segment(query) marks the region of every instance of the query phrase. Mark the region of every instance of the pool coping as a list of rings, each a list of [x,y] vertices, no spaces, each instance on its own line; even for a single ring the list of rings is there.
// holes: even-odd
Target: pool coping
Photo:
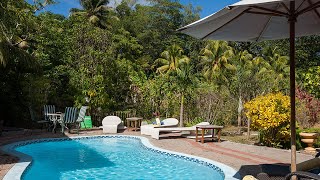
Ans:
[[[3,180],[19,180],[32,161],[32,157],[26,154],[19,152],[15,150],[16,147],[25,145],[33,143],[46,142],[50,141],[79,139],[91,138],[116,137],[120,137],[133,138],[140,139],[142,144],[146,147],[156,151],[160,151],[163,152],[191,158],[206,162],[211,164],[217,167],[222,170],[225,176],[225,180],[230,180],[241,179],[240,174],[236,170],[231,167],[216,161],[205,158],[200,157],[187,154],[168,150],[160,148],[155,146],[150,143],[149,139],[140,136],[124,135],[97,135],[93,136],[80,136],[61,138],[49,138],[32,140],[22,141],[17,142],[2,146],[1,150],[11,155],[18,157],[19,161],[10,169],[4,177]]]

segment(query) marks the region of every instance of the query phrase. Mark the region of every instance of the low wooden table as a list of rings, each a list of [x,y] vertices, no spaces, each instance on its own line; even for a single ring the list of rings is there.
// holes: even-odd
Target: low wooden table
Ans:
[[[196,142],[198,142],[198,130],[201,130],[202,134],[201,132],[201,142],[204,143],[204,139],[212,139],[212,142],[215,137],[214,136],[214,131],[217,130],[218,138],[218,142],[220,142],[221,131],[223,127],[224,126],[208,125],[200,125],[196,126]],[[210,137],[205,138],[204,136],[205,136],[204,134],[205,130],[212,130],[212,136]]]
[[[144,118],[138,117],[129,117],[131,118],[126,118],[127,122],[127,125],[129,130],[133,131],[133,127],[135,131],[137,131],[138,127],[138,124],[140,128],[140,126],[141,120]],[[134,124],[133,125],[135,126],[131,127],[131,123],[133,120]]]

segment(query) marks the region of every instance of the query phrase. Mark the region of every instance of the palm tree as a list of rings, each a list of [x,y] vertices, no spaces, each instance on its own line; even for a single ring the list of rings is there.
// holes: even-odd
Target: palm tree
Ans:
[[[107,5],[109,2],[109,0],[79,0],[80,2],[81,7],[82,5],[83,10],[75,8],[72,8],[70,11],[71,15],[83,15],[87,17],[89,21],[89,22],[102,28],[107,28],[108,26],[107,22],[109,17],[112,18],[116,19],[116,17],[114,16],[109,16],[111,11],[112,11],[112,8],[107,6]]]
[[[207,45],[200,52],[200,61],[201,61],[198,65],[202,67],[203,75],[208,81],[210,81],[214,79],[220,79],[225,82],[229,81],[228,80],[224,74],[225,70],[231,70],[235,68],[229,62],[230,60],[234,55],[232,47],[230,47],[226,41],[208,41]]]
[[[233,66],[235,66],[235,73],[233,77],[233,85],[236,90],[235,90],[237,95],[238,93],[238,125],[240,128],[242,122],[241,117],[243,109],[243,97],[245,97],[246,98],[244,93],[249,91],[248,90],[250,85],[250,83],[253,80],[251,76],[253,75],[252,66],[253,68],[252,63],[253,57],[249,52],[245,50],[246,51],[241,51],[235,54],[235,55],[233,59]]]
[[[169,73],[173,71],[176,71],[182,65],[180,64],[189,63],[190,59],[187,56],[183,55],[183,49],[179,46],[175,44],[171,46],[166,50],[161,53],[161,58],[158,58],[154,63],[155,65],[159,65],[161,66],[157,68],[157,72],[162,73]]]
[[[157,72],[163,74],[165,73],[170,76],[173,77],[177,83],[177,90],[180,95],[181,100],[180,111],[180,126],[184,126],[183,125],[184,101],[186,92],[189,92],[190,87],[192,87],[194,80],[194,76],[192,72],[192,68],[189,64],[190,60],[187,56],[183,55],[183,49],[179,46],[176,44],[174,44],[171,46],[166,50],[161,53],[161,58],[159,58],[154,62],[155,66],[159,65],[161,66],[157,68]]]
[[[189,93],[193,93],[193,89],[196,88],[198,79],[197,78],[194,74],[193,72],[193,68],[191,65],[187,64],[183,64],[181,67],[176,70],[176,80],[178,88],[177,88],[180,94],[181,101],[180,104],[180,127],[184,126],[183,125],[183,122],[184,106],[185,95]]]
[[[264,59],[269,63],[269,67],[275,76],[274,85],[276,87],[280,85],[280,88],[285,88],[282,86],[286,86],[282,83],[288,84],[284,81],[289,77],[289,73],[290,69],[288,65],[289,59],[289,57],[287,56],[283,56],[278,53],[278,48],[276,47],[269,47],[268,49],[267,47],[263,53]]]

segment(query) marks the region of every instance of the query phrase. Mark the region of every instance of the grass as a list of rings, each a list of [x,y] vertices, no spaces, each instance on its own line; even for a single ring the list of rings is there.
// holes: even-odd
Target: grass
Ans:
[[[242,127],[241,128],[233,126],[228,126],[230,127],[225,127],[222,132],[222,137],[220,138],[230,141],[245,144],[250,144],[252,145],[258,143],[259,141],[258,135],[255,135],[258,133],[254,132],[251,132],[250,138],[247,137],[246,132],[244,133],[242,132],[246,131],[246,128]]]

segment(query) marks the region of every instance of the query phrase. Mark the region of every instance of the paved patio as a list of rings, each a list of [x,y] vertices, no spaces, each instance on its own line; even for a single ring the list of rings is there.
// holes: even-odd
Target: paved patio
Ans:
[[[215,142],[207,142],[203,144],[195,141],[194,139],[181,138],[175,134],[171,134],[171,136],[160,137],[160,140],[155,140],[148,136],[143,136],[148,138],[153,145],[165,149],[185,153],[206,158],[223,163],[233,168],[239,172],[241,176],[250,174],[255,176],[258,173],[262,171],[260,164],[290,164],[290,150],[284,150],[259,146],[241,144],[228,141],[222,141],[221,143]],[[65,137],[77,136],[77,134],[67,134],[63,135],[59,133],[55,134],[49,132],[45,132],[37,130],[31,131],[24,131],[4,133],[0,138],[0,146],[10,143],[25,140],[36,139],[40,138]],[[0,151],[0,178],[1,180],[8,170],[17,162],[17,158],[7,155]],[[301,162],[313,158],[313,156],[301,153],[297,153],[297,162]],[[80,135],[103,135],[102,130],[95,130],[93,131],[82,131]],[[125,131],[122,133],[117,133],[121,135],[130,135],[141,136],[139,132]]]

